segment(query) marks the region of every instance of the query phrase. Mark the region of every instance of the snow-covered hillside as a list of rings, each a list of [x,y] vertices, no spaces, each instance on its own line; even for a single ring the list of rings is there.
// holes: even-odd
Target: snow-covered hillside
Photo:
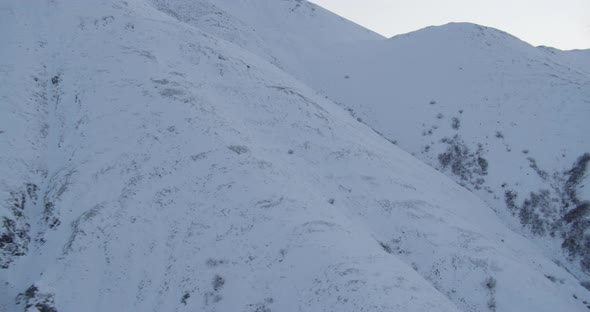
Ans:
[[[587,202],[590,198],[584,179],[590,146],[584,134],[589,130],[586,120],[590,115],[590,50],[564,51],[545,47],[535,48],[506,33],[477,25],[461,23],[429,28],[388,40],[304,1],[243,0],[239,1],[216,1],[217,15],[207,18],[208,24],[186,18],[187,23],[199,26],[263,57],[336,101],[391,142],[395,143],[475,192],[496,210],[512,228],[536,240],[554,260],[562,263],[583,280],[590,280],[590,244],[586,230],[589,226]],[[202,6],[188,0],[155,0],[161,7],[178,16],[201,16]],[[234,24],[247,24],[246,30],[256,35],[256,45],[244,44],[223,30]],[[261,54],[258,43],[266,48]]]
[[[590,131],[590,73],[584,51],[566,52],[533,47],[505,33],[473,24],[450,24],[442,27],[433,27],[387,40],[342,45],[310,61],[308,82],[350,110],[353,115],[372,127],[390,141],[400,146],[432,166],[446,173],[484,199],[516,229],[542,238],[538,240],[556,260],[561,258],[560,245],[573,265],[567,266],[582,278],[590,273],[590,241],[588,237],[588,191],[583,189],[588,183],[586,170],[590,155],[590,143],[586,134]]]
[[[31,2],[7,0],[0,3],[0,175],[0,311],[448,311],[586,311],[590,294],[576,278],[544,255],[544,250],[508,228],[481,199],[384,139],[337,104],[301,81],[308,69],[291,72],[305,58],[282,56],[289,52],[253,27],[250,20],[235,17],[237,11],[252,18],[267,9],[271,16],[292,26],[312,21],[334,31],[318,32],[315,40],[333,35],[339,27],[358,29],[360,41],[376,36],[303,1],[194,2],[201,15],[181,15],[170,5],[185,4],[177,1],[119,0],[88,1],[58,0]],[[291,42],[305,44],[304,37],[294,36]],[[317,13],[298,16],[301,8]],[[340,38],[329,44],[346,44]]]
[[[324,54],[333,46],[337,44],[376,40],[384,40],[385,38],[377,34],[306,1],[286,0],[218,0],[214,1],[202,0],[152,0],[155,6],[159,9],[190,25],[197,27],[203,31],[228,41],[254,53],[289,73],[294,74],[298,77],[308,74],[309,60]]]

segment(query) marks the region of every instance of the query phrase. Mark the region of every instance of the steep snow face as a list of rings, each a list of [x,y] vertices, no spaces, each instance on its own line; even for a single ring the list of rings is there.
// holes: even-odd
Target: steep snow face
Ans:
[[[430,28],[387,40],[304,1],[221,0],[215,3],[236,23],[243,23],[266,48],[263,54],[257,48],[243,44],[226,34],[222,37],[262,56],[337,101],[384,136],[474,191],[491,205],[513,228],[533,237],[558,261],[564,263],[581,278],[587,278],[590,267],[590,241],[585,242],[590,221],[586,219],[588,197],[584,182],[588,144],[584,135],[587,126],[590,61],[588,51],[561,51],[546,47],[535,48],[503,32],[476,25],[462,23]],[[168,10],[190,16],[199,16],[199,10],[186,8],[191,1],[166,1]],[[206,32],[219,33],[226,23],[218,21],[207,25]],[[581,172],[581,179],[573,179]]]
[[[215,0],[215,4],[210,1],[204,0],[152,0],[153,5],[158,9],[163,12],[170,15],[178,20],[196,27],[202,31],[206,32],[216,37],[221,38],[252,52],[279,67],[282,66],[275,56],[270,45],[262,39],[255,29],[241,20],[219,7],[219,2]]]
[[[0,7],[1,38],[0,80],[1,233],[0,310],[5,311],[510,311],[585,311],[589,294],[574,277],[548,259],[530,242],[506,228],[483,202],[469,192],[391,144],[342,109],[252,51],[221,39],[150,1],[93,1],[53,0],[31,6],[27,1],[7,0]]]
[[[314,4],[299,0],[219,0],[215,1],[199,0],[152,0],[157,7],[187,23],[198,27],[203,31],[213,34],[223,39],[231,42],[264,58],[268,61],[292,74],[302,77],[308,74],[307,68],[309,59],[314,59],[319,55],[325,54],[328,48],[337,44],[362,41],[383,40],[384,37],[340,17]]]
[[[580,277],[587,277],[590,270],[590,242],[587,230],[590,224],[587,193],[584,189],[590,149],[588,138],[590,109],[590,74],[584,66],[576,66],[583,62],[584,51],[566,52],[533,47],[503,32],[471,24],[451,24],[441,27],[433,27],[387,40],[342,45],[309,62],[307,82],[350,110],[353,115],[372,127],[390,141],[400,146],[432,166],[447,174],[485,200],[516,229],[542,237],[539,241],[555,259],[566,263],[565,256],[575,264],[568,267]],[[566,255],[559,256],[562,244]]]
[[[385,38],[354,23],[336,15],[314,4],[301,0],[217,0],[218,5],[224,8],[229,12],[247,23],[275,46],[280,46],[284,49],[289,47],[296,48],[303,44],[308,47],[318,45],[322,47],[333,43],[354,42],[365,40],[377,40]],[[286,54],[291,56],[292,52]]]

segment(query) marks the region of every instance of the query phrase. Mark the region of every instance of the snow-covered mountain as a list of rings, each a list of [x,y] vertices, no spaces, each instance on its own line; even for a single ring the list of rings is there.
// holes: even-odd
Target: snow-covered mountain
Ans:
[[[202,0],[152,0],[157,8],[194,27],[228,41],[257,55],[291,74],[301,77],[308,74],[309,60],[325,54],[335,45],[339,44],[386,39],[379,35],[306,1],[284,0],[218,0],[214,1]]]
[[[444,172],[488,202],[499,214],[514,215],[518,221],[512,227],[543,237],[539,240],[558,259],[562,245],[578,276],[587,278],[590,267],[590,245],[587,216],[589,212],[586,168],[590,157],[590,143],[586,134],[590,131],[590,72],[584,51],[565,52],[531,46],[501,31],[471,24],[450,24],[442,27],[433,27],[391,39],[359,44],[344,44],[310,62],[309,83],[349,109],[354,115],[387,138],[432,166]],[[547,243],[547,237],[553,237],[554,243]],[[513,218],[506,216],[508,223]]]
[[[475,192],[498,212],[511,227],[537,241],[551,258],[563,264],[583,280],[590,280],[590,241],[586,232],[589,225],[587,203],[590,199],[585,173],[590,150],[585,134],[589,129],[586,120],[590,113],[590,50],[565,51],[544,47],[535,48],[504,32],[477,25],[461,23],[429,28],[387,40],[354,24],[336,17],[309,3],[297,1],[246,0],[236,1],[216,1],[218,15],[202,28],[256,53],[260,49],[243,44],[233,36],[223,32],[231,24],[245,23],[270,55],[267,59],[348,109],[359,120],[366,123],[383,136]],[[175,15],[202,16],[193,1],[156,1]],[[192,25],[204,25],[191,19],[186,19]]]
[[[311,64],[334,47],[389,43],[376,35],[304,1],[209,1],[118,0],[88,1],[58,0],[31,2],[7,0],[0,3],[0,219],[0,311],[557,311],[586,311],[590,294],[573,275],[545,255],[547,250],[509,229],[491,208],[472,193],[395,146],[318,90],[323,78],[311,79]]]

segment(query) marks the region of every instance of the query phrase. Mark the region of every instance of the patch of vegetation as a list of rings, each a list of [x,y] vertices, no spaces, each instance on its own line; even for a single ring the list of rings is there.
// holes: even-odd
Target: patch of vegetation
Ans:
[[[454,118],[453,116],[451,125],[454,130],[459,130],[460,128],[460,122],[459,118],[455,117]]]
[[[222,259],[218,259],[208,258],[206,262],[207,266],[212,267],[216,267],[222,265],[226,263],[226,261]]]
[[[38,287],[35,285],[31,285],[28,289],[21,293],[16,297],[16,304],[20,304],[24,302],[25,306],[25,311],[29,311],[33,307],[40,312],[59,312],[55,307],[53,294],[45,293],[40,292]]]
[[[392,248],[389,245],[379,241],[379,245],[381,246],[383,250],[389,254],[392,254],[393,252]]]
[[[520,221],[523,226],[528,226],[531,230],[533,234],[542,235],[546,234],[546,228],[544,220],[550,219],[551,210],[546,208],[551,206],[551,200],[549,190],[541,190],[537,193],[530,193],[530,197],[524,200],[524,202],[520,208],[519,215]],[[543,218],[543,214],[536,213],[542,211],[546,218]]]
[[[495,278],[490,276],[490,277],[486,278],[484,282],[484,286],[485,286],[488,292],[489,298],[487,302],[487,305],[491,312],[492,311],[496,311],[497,307],[496,299],[495,298],[497,282]]]
[[[478,164],[480,168],[483,175],[487,175],[488,165],[488,163],[486,159],[482,157],[478,156],[477,161]]]
[[[58,312],[57,309],[50,305],[45,303],[38,303],[36,304],[35,305],[35,309],[36,307],[39,312]]]
[[[590,160],[590,154],[586,153],[578,158],[570,169],[562,173],[557,172],[551,175],[546,171],[541,169],[532,157],[527,158],[532,169],[548,184],[549,188],[530,193],[519,205],[517,201],[517,193],[509,189],[505,191],[505,202],[507,207],[514,215],[518,216],[523,227],[527,228],[536,235],[548,235],[562,238],[562,247],[568,254],[571,261],[578,259],[583,271],[590,272],[590,232],[590,201],[580,198],[577,191],[585,178]]]
[[[261,302],[254,304],[249,304],[249,309],[247,310],[254,312],[270,312],[272,311],[269,306],[271,304],[275,301],[274,300],[273,298],[265,298],[263,302]]]
[[[55,86],[59,85],[59,84],[61,80],[61,79],[60,75],[56,75],[51,78],[51,83]]]
[[[217,292],[218,291],[225,285],[225,279],[219,275],[215,275],[215,276],[212,283],[213,286],[213,290]]]
[[[151,81],[157,84],[164,85],[170,84],[169,83],[170,81],[169,80],[164,78],[162,79],[155,79],[151,78]]]
[[[558,278],[552,275],[549,275],[545,274],[544,276],[549,280],[554,283],[560,282],[558,283],[563,284],[564,284],[564,280],[560,278]]]
[[[505,202],[510,211],[514,213],[516,212],[518,208],[516,204],[517,194],[516,192],[510,190],[506,190],[508,191],[505,191]],[[501,186],[504,187],[505,187],[505,185]]]
[[[438,155],[438,159],[440,167],[443,170],[450,169],[453,174],[465,185],[470,185],[479,190],[485,181],[482,177],[487,175],[489,166],[488,162],[484,157],[484,153],[483,146],[479,143],[477,151],[471,152],[468,147],[458,135],[456,135],[452,138],[445,138],[440,141],[448,145],[445,152]]]
[[[239,155],[249,152],[249,148],[245,146],[241,145],[230,145],[232,146],[228,146],[228,150],[229,149]]]
[[[575,204],[579,204],[581,202],[576,193],[577,188],[581,183],[583,179],[587,172],[588,166],[589,161],[590,163],[590,153],[586,153],[577,159],[573,166],[570,170],[566,172],[567,179],[565,185],[565,192],[571,201]]]
[[[217,274],[216,274],[213,279],[212,284],[212,291],[209,291],[204,294],[205,303],[206,305],[213,304],[220,302],[222,299],[222,297],[220,293],[221,290],[225,284],[225,279],[221,276]]]
[[[547,181],[549,177],[549,174],[545,171],[540,169],[537,164],[535,159],[531,157],[526,158],[529,162],[529,166],[545,181]]]
[[[486,278],[485,283],[486,288],[489,290],[495,290],[497,282],[497,280],[493,277],[489,276],[491,277]]]
[[[0,225],[0,268],[8,268],[13,261],[15,257],[23,256],[27,253],[30,240],[29,230],[30,226],[24,214],[25,209],[29,206],[29,202],[34,204],[37,199],[37,194],[38,188],[35,184],[29,183],[24,185],[24,191],[14,191],[10,192],[10,198],[6,203],[11,215],[2,217],[2,222]]]
[[[50,229],[52,229],[60,225],[61,221],[55,216],[55,212],[56,208],[54,203],[49,201],[46,201],[44,205],[44,210],[43,212],[45,224],[46,223]]]
[[[190,297],[190,293],[189,292],[185,292],[185,294],[183,295],[181,299],[181,303],[184,303],[182,304],[187,305],[187,301]]]

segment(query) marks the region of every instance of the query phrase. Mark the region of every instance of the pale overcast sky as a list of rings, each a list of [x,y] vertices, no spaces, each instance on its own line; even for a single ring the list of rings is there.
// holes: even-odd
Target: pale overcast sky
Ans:
[[[450,22],[471,22],[500,29],[534,45],[544,45],[566,50],[571,49],[590,49],[590,0],[405,0],[310,0],[315,3],[353,21],[388,37],[412,31],[432,25],[441,25]]]

